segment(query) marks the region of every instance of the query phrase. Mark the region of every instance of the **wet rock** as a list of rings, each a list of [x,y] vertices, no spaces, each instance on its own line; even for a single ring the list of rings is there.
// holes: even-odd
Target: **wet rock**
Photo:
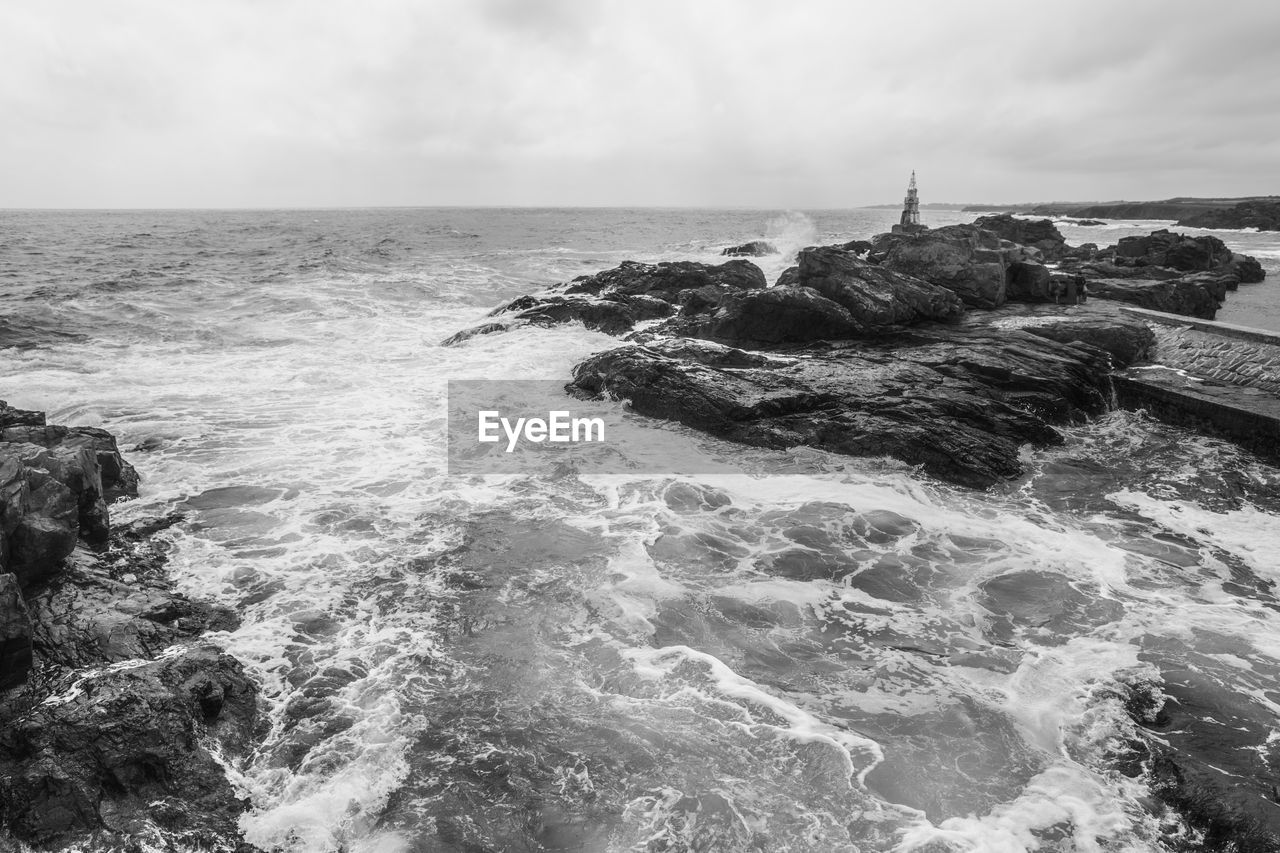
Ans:
[[[1058,294],[1054,284],[1051,272],[1042,264],[1018,261],[1010,264],[1007,273],[1006,297],[1010,302],[1044,303],[1057,301]]]
[[[173,840],[206,849],[235,850],[238,844],[237,820],[245,807],[228,782],[220,764],[204,743],[214,741],[227,756],[243,755],[250,744],[257,718],[256,689],[235,660],[208,646],[196,646],[152,661],[91,671],[75,679],[64,692],[8,720],[0,735],[0,822],[18,841],[39,846],[63,846],[95,836],[100,841],[122,842],[145,831],[152,820],[173,832]]]
[[[1006,263],[1012,259],[1026,259],[1015,247],[1000,240],[997,235],[970,225],[957,225],[915,233],[878,235],[868,260],[877,261],[887,269],[909,275],[953,291],[968,305],[981,308],[995,308],[1006,302]]]
[[[1112,318],[1089,314],[1045,318],[1034,324],[1023,327],[1028,333],[1063,343],[1081,343],[1103,350],[1109,354],[1115,367],[1126,367],[1141,361],[1149,360],[1155,351],[1156,341],[1154,332],[1144,322],[1122,318]]]
[[[636,412],[672,420],[744,444],[782,448],[805,445],[854,456],[888,456],[923,467],[932,476],[980,488],[1021,473],[1017,447],[1026,442],[1044,446],[1061,440],[1049,423],[1067,421],[1104,410],[1109,389],[1109,358],[1098,349],[1062,344],[1018,330],[936,327],[830,348],[815,348],[750,367],[714,367],[709,358],[689,359],[687,345],[672,349],[664,342],[626,346],[593,356],[575,368],[573,386],[582,394],[607,394],[630,401]]]
[[[12,574],[0,574],[0,690],[5,690],[25,682],[32,665],[31,621],[16,577]]]
[[[1212,270],[1232,261],[1232,253],[1221,240],[1210,235],[1191,237],[1161,229],[1147,235],[1124,237],[1116,245],[1113,251],[1116,258],[1137,266],[1160,266],[1182,271],[1195,271]]]
[[[1091,278],[1088,283],[1090,297],[1123,302],[1147,309],[1208,319],[1213,319],[1220,304],[1212,289],[1198,282],[1181,279],[1164,280]]]
[[[740,346],[762,346],[853,338],[864,334],[869,330],[845,308],[808,287],[775,287],[725,298],[711,313],[685,315],[654,330],[655,334],[676,334]]]
[[[9,406],[7,402],[0,400],[0,429],[16,426],[44,426],[46,422],[45,413],[18,409]]]
[[[1265,706],[1219,683],[1195,666],[1162,665],[1159,684],[1141,682],[1131,685],[1124,706],[1141,729],[1150,732],[1141,745],[1146,755],[1148,783],[1156,796],[1182,815],[1190,825],[1204,834],[1204,849],[1269,853],[1280,848],[1280,800],[1273,782],[1275,762],[1280,761],[1280,746],[1270,737],[1275,720]]]
[[[99,560],[89,555],[73,560],[63,573],[28,596],[28,606],[34,622],[33,643],[42,662],[72,671],[106,663],[155,657],[176,643],[196,638],[207,630],[231,630],[239,620],[227,609],[192,601],[172,591],[166,581],[157,579],[155,570],[138,564],[136,557],[113,571],[110,560]],[[135,580],[131,583],[111,577],[128,573]]]
[[[757,240],[724,249],[721,254],[725,256],[743,257],[752,256],[764,256],[778,253],[777,247],[767,241]]]
[[[523,325],[551,326],[571,322],[580,322],[588,328],[614,335],[624,334],[640,322],[671,316],[687,302],[692,303],[700,310],[714,306],[725,296],[747,290],[762,289],[767,285],[760,268],[746,260],[732,260],[718,266],[692,262],[667,262],[651,265],[626,260],[618,267],[557,286],[543,294],[521,296],[491,313],[504,319],[459,332],[443,341],[441,345],[455,345],[478,335],[492,333]]]
[[[963,302],[949,289],[860,260],[853,252],[833,247],[809,247],[798,253],[796,280],[797,285],[811,288],[849,311],[858,322],[869,328],[885,328],[890,326],[911,324],[924,320],[953,320],[964,312]]]
[[[1006,213],[979,217],[972,223],[977,227],[991,232],[1003,239],[1019,244],[1036,248],[1050,261],[1063,256],[1066,246],[1065,239],[1050,219],[1031,220],[1020,218]]]

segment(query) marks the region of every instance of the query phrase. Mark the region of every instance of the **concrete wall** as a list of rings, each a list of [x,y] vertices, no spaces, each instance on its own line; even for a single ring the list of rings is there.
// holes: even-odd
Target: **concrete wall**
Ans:
[[[1280,396],[1280,334],[1220,323],[1125,307],[1123,312],[1137,315],[1150,322],[1156,336],[1156,362],[1185,371],[1193,375],[1234,385],[1255,388]]]

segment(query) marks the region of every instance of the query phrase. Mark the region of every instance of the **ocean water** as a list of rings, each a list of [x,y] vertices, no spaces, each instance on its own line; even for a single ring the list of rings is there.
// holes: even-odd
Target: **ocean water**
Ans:
[[[898,462],[740,448],[667,423],[649,422],[675,452],[704,454],[742,472],[699,477],[571,476],[551,468],[503,478],[449,478],[445,471],[445,383],[452,378],[562,379],[581,358],[617,342],[579,327],[514,331],[443,349],[437,343],[509,297],[629,260],[712,259],[723,246],[765,236],[785,249],[870,236],[894,221],[896,211],[404,210],[228,212],[0,212],[0,330],[30,330],[21,346],[0,350],[0,398],[63,422],[111,429],[144,477],[141,496],[112,508],[117,520],[182,510],[171,566],[181,590],[235,607],[244,625],[217,637],[262,683],[271,731],[257,753],[228,769],[253,806],[241,824],[251,843],[289,853],[451,851],[1150,851],[1182,830],[1113,759],[1131,726],[1118,699],[1121,682],[1194,672],[1203,690],[1229,697],[1263,736],[1259,761],[1273,761],[1280,707],[1280,472],[1227,445],[1120,411],[1067,431],[1063,447],[1026,453],[1027,477],[983,494],[932,482]],[[1222,318],[1280,329],[1280,237],[1243,232],[1214,232],[1266,262],[1273,278],[1232,295]],[[1105,243],[1150,227],[1064,228],[1069,241]],[[959,211],[928,211],[931,225],[972,219]],[[772,280],[787,258],[760,259]]]

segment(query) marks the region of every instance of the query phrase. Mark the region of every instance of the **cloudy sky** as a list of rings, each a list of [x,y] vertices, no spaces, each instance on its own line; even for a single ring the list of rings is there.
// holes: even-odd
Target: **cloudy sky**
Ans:
[[[923,201],[1073,200],[1280,193],[1279,2],[962,2],[866,3],[849,0],[315,0],[45,0],[0,4],[0,207],[221,207],[389,205],[675,205],[815,208],[899,201],[910,169],[919,170]]]

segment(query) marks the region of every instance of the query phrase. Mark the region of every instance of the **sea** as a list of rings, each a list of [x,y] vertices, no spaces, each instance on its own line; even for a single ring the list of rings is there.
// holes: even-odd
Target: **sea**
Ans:
[[[240,659],[261,686],[267,734],[253,755],[225,759],[231,780],[251,804],[241,823],[246,840],[266,851],[376,853],[435,851],[1157,851],[1196,837],[1158,804],[1143,777],[1125,775],[1115,759],[1133,733],[1122,685],[1188,674],[1263,732],[1261,756],[1280,739],[1280,471],[1230,444],[1120,410],[1065,429],[1061,447],[1024,450],[1025,477],[984,492],[942,484],[897,461],[740,447],[661,420],[637,419],[674,452],[702,455],[732,470],[709,475],[633,472],[584,476],[554,465],[501,476],[449,476],[445,454],[446,382],[463,379],[567,380],[575,363],[620,342],[577,325],[496,333],[444,348],[439,342],[514,296],[631,261],[719,261],[723,247],[763,237],[782,251],[757,260],[773,281],[801,246],[868,238],[897,220],[894,210],[455,209],[0,211],[0,398],[60,423],[108,428],[143,476],[140,496],[111,507],[115,522],[181,511],[168,564],[182,592],[235,608],[243,624],[211,637]],[[1213,231],[1233,249],[1259,257],[1270,277],[1230,294],[1219,319],[1280,331],[1280,233]],[[1122,222],[1098,227],[1060,226],[1069,242],[1106,244],[1171,223]],[[931,225],[972,221],[962,210],[926,210]]]

